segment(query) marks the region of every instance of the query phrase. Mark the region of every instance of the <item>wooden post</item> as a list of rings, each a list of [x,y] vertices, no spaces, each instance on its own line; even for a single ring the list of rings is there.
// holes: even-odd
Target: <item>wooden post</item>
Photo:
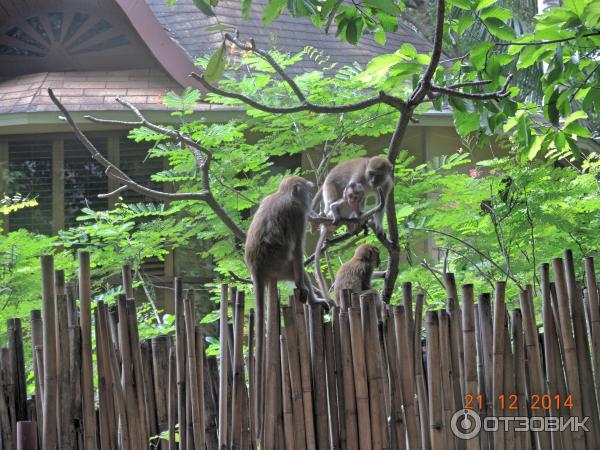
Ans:
[[[261,443],[263,448],[280,448],[280,439],[283,439],[283,435],[279,431],[279,427],[282,422],[281,381],[280,358],[279,351],[280,347],[279,336],[279,298],[275,282],[271,283],[268,290],[267,332],[265,354],[265,385],[264,398],[265,402],[264,409],[263,434]]]
[[[41,438],[43,431],[42,427],[43,423],[43,402],[41,388],[40,384],[43,377],[43,368],[38,366],[35,351],[35,347],[41,347],[43,344],[43,337],[41,311],[39,310],[32,310],[30,313],[30,327],[31,335],[32,353],[31,351],[34,375],[35,391],[36,419],[38,430],[38,434]]]
[[[186,406],[186,341],[185,333],[186,334],[184,314],[183,289],[182,278],[176,277],[174,281],[175,289],[175,318],[176,340],[175,345],[177,373],[177,405],[178,411],[177,415],[179,427],[179,450],[187,450],[187,429]]]
[[[572,396],[573,402],[572,415],[576,417],[583,417],[582,399],[580,387],[579,368],[571,319],[568,294],[564,270],[563,261],[559,258],[552,259],[552,266],[555,276],[555,285],[561,338],[564,349],[563,357],[564,359],[563,364],[565,368],[567,386],[567,390]],[[574,450],[583,450],[587,448],[585,435],[582,430],[577,430],[572,433]]]
[[[416,300],[415,311],[414,331],[412,335],[414,357],[413,362],[415,369],[415,378],[417,386],[417,398],[418,400],[416,405],[418,409],[421,432],[421,441],[423,450],[429,450],[431,446],[430,431],[429,433],[430,426],[429,422],[430,418],[429,411],[427,385],[425,378],[424,371],[423,352],[421,342],[421,335],[424,295],[419,293]]]
[[[353,367],[353,360],[351,344],[351,336],[347,309],[340,309],[339,314],[340,340],[341,350],[340,352],[342,365],[342,373],[344,396],[344,401],[345,421],[347,450],[358,450],[359,446],[359,441],[357,425],[357,410],[355,392],[355,383]],[[349,304],[349,291],[343,292],[343,298],[347,299]]]
[[[96,443],[96,423],[93,386],[92,346],[91,327],[91,287],[90,264],[90,256],[88,252],[84,251],[78,252],[79,270],[78,277],[79,291],[82,359],[81,363],[82,375],[82,396],[83,416],[84,438],[84,450],[91,450],[95,449]]]
[[[232,416],[232,448],[241,448],[243,435],[242,431],[243,427],[243,396],[244,392],[243,387],[245,383],[244,376],[243,351],[244,325],[244,291],[239,291],[235,300],[235,318],[233,347],[234,351],[233,358],[234,363],[233,368]]]
[[[41,443],[44,450],[55,450],[57,446],[57,418],[56,414],[57,396],[56,339],[55,318],[54,262],[52,255],[41,256],[42,276],[42,305],[43,345],[44,383],[43,424],[43,433]]]
[[[431,448],[435,450],[444,448],[444,427],[442,417],[442,386],[440,376],[440,367],[439,330],[438,318],[435,311],[428,311],[426,315],[427,335],[427,365],[430,419],[429,419],[431,442]]]
[[[169,430],[169,407],[171,404],[169,396],[170,394],[169,388],[170,384],[169,374],[170,366],[170,346],[171,338],[168,336],[158,336],[152,340],[152,353],[153,371],[154,389],[156,400],[156,413],[158,429],[158,433]],[[167,446],[167,441],[161,441],[161,449],[166,450]]]
[[[600,301],[598,293],[595,269],[594,263],[594,259],[590,257],[584,258],[585,276],[590,315],[589,327],[591,331],[591,340],[594,359],[595,375],[596,373],[595,382],[596,396],[600,401]]]
[[[36,423],[32,421],[18,421],[16,430],[17,440],[17,450],[38,450],[37,428]]]
[[[228,394],[227,390],[228,386],[227,380],[228,364],[228,330],[227,326],[228,320],[228,285],[221,285],[221,291],[220,314],[220,327],[219,340],[220,348],[219,371],[220,375],[219,392],[219,428],[218,432],[219,446],[219,450],[226,450],[228,447],[228,428],[227,430],[228,415],[227,402]]]
[[[348,308],[352,351],[352,359],[355,387],[356,402],[358,415],[359,445],[360,450],[372,450],[371,431],[371,425],[369,403],[369,399],[364,342],[361,320],[360,309],[355,307]]]
[[[465,395],[478,396],[477,357],[475,326],[474,299],[473,284],[462,285],[462,297],[463,301],[462,316],[462,322],[464,365],[464,377]],[[479,444],[479,435],[465,442],[468,450],[477,450],[480,448]],[[455,407],[458,408],[464,406],[460,404]],[[475,412],[480,413],[480,411]]]

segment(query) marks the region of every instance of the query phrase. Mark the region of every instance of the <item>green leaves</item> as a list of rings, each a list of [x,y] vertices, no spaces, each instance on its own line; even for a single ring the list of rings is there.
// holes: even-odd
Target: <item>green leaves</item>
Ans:
[[[465,112],[458,110],[454,110],[454,123],[457,130],[460,135],[466,136],[475,131],[479,128],[479,114],[475,112]]]
[[[193,0],[194,5],[207,16],[215,16],[215,14],[210,3],[208,1],[204,0]]]
[[[207,81],[211,83],[217,82],[223,74],[226,66],[226,46],[224,41],[217,51],[211,56],[204,72],[204,76]]]
[[[510,41],[516,38],[514,30],[510,27],[502,20],[496,17],[488,17],[484,22],[490,34],[502,40]]]
[[[263,11],[263,25],[268,25],[282,13],[287,3],[287,0],[269,0]]]

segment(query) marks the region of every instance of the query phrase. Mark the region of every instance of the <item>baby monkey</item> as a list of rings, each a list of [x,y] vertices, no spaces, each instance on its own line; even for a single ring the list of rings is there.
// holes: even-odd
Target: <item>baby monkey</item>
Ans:
[[[331,204],[329,208],[329,212],[328,216],[332,219],[331,225],[337,227],[341,218],[360,218],[363,213],[363,208],[365,197],[365,189],[361,182],[351,181],[345,187],[341,198]],[[359,225],[357,224],[348,224],[348,232],[354,232]]]
[[[356,293],[359,293],[371,289],[371,281],[374,270],[381,263],[379,249],[375,246],[371,244],[361,244],[356,250],[353,257],[341,266],[336,275],[334,289],[335,300],[337,305],[341,305],[341,297],[343,290],[349,289]]]

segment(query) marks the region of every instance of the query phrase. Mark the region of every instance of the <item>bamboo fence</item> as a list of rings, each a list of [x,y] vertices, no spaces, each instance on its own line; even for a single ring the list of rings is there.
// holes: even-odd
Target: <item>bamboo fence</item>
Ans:
[[[31,311],[30,335],[33,373],[28,393],[22,322],[18,319],[8,320],[6,346],[0,349],[0,450],[216,449],[271,450],[441,450],[579,450],[600,448],[598,401],[600,394],[600,299],[593,258],[583,259],[584,278],[578,281],[571,251],[566,250],[563,257],[541,265],[540,296],[536,303],[530,286],[519,294],[517,310],[508,311],[504,282],[497,282],[494,293],[475,293],[472,285],[462,285],[460,298],[453,274],[445,274],[446,309],[424,311],[424,295],[414,296],[409,282],[402,286],[402,305],[392,306],[380,303],[376,292],[357,293],[344,292],[341,305],[326,313],[318,306],[303,305],[293,296],[283,303],[275,291],[268,294],[266,327],[257,327],[252,309],[246,307],[244,292],[223,285],[220,300],[219,357],[206,356],[204,334],[195,310],[194,291],[184,290],[180,278],[175,281],[175,333],[140,342],[130,268],[123,267],[124,293],[113,306],[100,301],[92,303],[89,253],[79,253],[78,297],[66,287],[64,273],[54,270],[52,256],[42,256],[42,311]],[[560,432],[538,426],[523,432],[513,417],[527,417],[530,424],[588,417],[585,430],[568,427]],[[453,429],[466,434],[492,417],[505,417],[495,431],[482,429],[470,439],[461,439]],[[256,329],[265,329],[264,361],[256,360]]]

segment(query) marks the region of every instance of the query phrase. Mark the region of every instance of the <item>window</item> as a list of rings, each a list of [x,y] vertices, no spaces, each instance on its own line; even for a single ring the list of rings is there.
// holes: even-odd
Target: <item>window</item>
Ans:
[[[10,215],[9,226],[12,231],[23,228],[40,233],[50,234],[52,230],[52,142],[10,142],[8,154],[9,166],[9,195],[18,193],[36,198],[39,205],[33,208],[25,208]]]
[[[108,193],[108,180],[103,167],[91,157],[89,151],[77,140],[64,140],[64,196],[65,218],[65,228],[77,225],[76,219],[82,208],[90,208],[94,210],[103,210],[108,208],[108,200],[98,198],[98,194]],[[103,156],[107,157],[107,138],[96,138],[91,141]]]
[[[157,189],[163,189],[162,184],[149,181],[152,174],[156,173],[163,170],[163,162],[162,158],[147,158],[149,143],[137,143],[124,136],[120,139],[120,168],[135,181],[142,184],[146,187]],[[137,202],[147,202],[151,201],[146,197],[131,190],[127,190],[123,194],[124,201],[132,203]]]

